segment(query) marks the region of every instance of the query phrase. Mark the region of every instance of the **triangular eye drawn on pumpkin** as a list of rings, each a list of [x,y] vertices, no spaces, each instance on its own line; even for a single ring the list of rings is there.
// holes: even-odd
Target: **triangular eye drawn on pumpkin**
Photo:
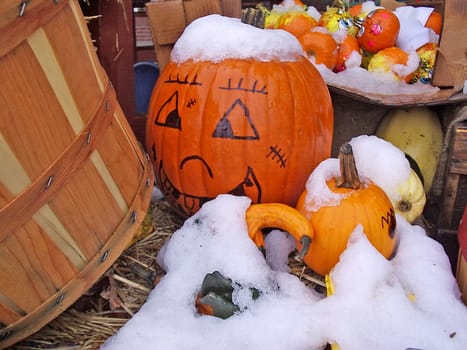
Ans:
[[[160,108],[155,119],[155,124],[158,125],[171,128],[181,129],[181,118],[179,113],[178,104],[178,91],[175,91]]]
[[[212,137],[223,138],[247,140],[259,140],[259,134],[251,118],[249,109],[240,99],[236,99],[224,114],[217,124],[215,129],[212,134]],[[247,132],[245,132],[244,121],[247,120]],[[246,134],[249,130],[250,134]]]

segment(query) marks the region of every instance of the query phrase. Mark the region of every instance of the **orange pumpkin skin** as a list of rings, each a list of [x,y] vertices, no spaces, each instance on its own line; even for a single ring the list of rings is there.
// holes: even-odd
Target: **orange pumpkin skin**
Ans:
[[[425,27],[432,29],[436,34],[440,35],[441,33],[443,19],[442,14],[436,11],[433,11],[428,18],[426,24],[425,22]]]
[[[350,55],[354,52],[360,53],[360,47],[357,40],[355,36],[347,35],[345,39],[338,45],[336,59],[336,64],[334,70],[336,72],[340,72],[346,69],[345,64]]]
[[[318,25],[315,19],[305,12],[291,11],[290,12],[286,12],[280,16],[278,23],[278,29],[282,29],[287,31],[297,37],[302,33]]]
[[[336,65],[337,59],[337,44],[331,34],[318,31],[306,31],[297,37],[305,52],[310,56],[315,58],[315,64],[322,64],[326,65],[329,69],[333,69]]]
[[[374,53],[385,48],[395,46],[400,28],[400,22],[396,15],[391,11],[384,9],[377,9],[368,13],[368,14],[364,19],[357,34],[357,37],[360,47],[370,53]]]
[[[365,233],[372,244],[382,255],[389,259],[394,256],[398,243],[398,239],[395,229],[395,212],[389,199],[382,189],[371,183],[366,188],[356,189],[341,188],[336,185],[336,179],[332,179],[326,182],[332,192],[351,195],[344,199],[336,206],[324,206],[315,212],[311,212],[306,209],[305,200],[308,193],[306,189],[300,197],[296,209],[310,220],[314,231],[314,235],[310,250],[304,258],[305,263],[317,273],[321,275],[327,274],[338,263],[340,255],[346,248],[349,237],[357,225],[361,224]]]
[[[333,109],[329,92],[325,83],[318,71],[305,57],[299,56],[295,62],[289,62],[228,59],[218,63],[208,61],[175,63],[170,61],[161,74],[154,89],[149,108],[146,132],[146,145],[154,164],[157,185],[181,216],[189,216],[196,212],[204,202],[224,193],[249,196],[253,203],[266,202],[280,202],[294,206],[312,169],[321,161],[330,156],[333,130]]]

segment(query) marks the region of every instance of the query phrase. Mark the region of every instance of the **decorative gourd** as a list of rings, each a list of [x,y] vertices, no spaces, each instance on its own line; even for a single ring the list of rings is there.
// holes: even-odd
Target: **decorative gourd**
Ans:
[[[427,84],[431,83],[436,57],[438,44],[430,42],[417,49],[416,52],[420,60],[418,68],[413,75],[411,81],[412,83],[419,82]]]
[[[409,82],[411,79],[414,72],[418,67],[418,64],[412,68],[408,66],[409,60],[409,54],[403,50],[398,47],[388,47],[377,52],[372,56],[369,62],[368,67],[368,71],[375,72],[392,73],[395,79],[404,81]]]
[[[198,19],[190,24],[176,43],[169,63],[161,73],[154,89],[149,107],[146,134],[146,146],[154,163],[157,185],[170,203],[184,217],[194,214],[203,203],[222,193],[249,196],[253,202],[280,202],[294,206],[312,169],[330,155],[333,131],[333,109],[329,92],[321,75],[304,55],[298,41],[290,34],[281,30],[263,30],[217,14]],[[223,25],[222,32],[236,33],[225,38],[224,34],[211,37],[213,26]],[[186,50],[187,45],[198,45],[196,50]],[[196,51],[195,57],[186,53]],[[209,54],[221,55],[211,59]],[[257,49],[254,55],[249,49]],[[268,51],[261,51],[267,45]]]
[[[428,193],[432,185],[442,147],[444,136],[439,118],[436,112],[427,107],[414,107],[405,109],[401,108],[392,109],[387,113],[378,127],[376,134],[379,137],[390,142],[409,156],[417,165],[421,173],[420,179],[423,181],[425,192]]]
[[[400,29],[400,23],[398,18],[392,11],[382,8],[371,11],[364,19],[357,34],[357,38],[361,48],[370,53],[374,53],[385,48],[396,46],[396,42]]]
[[[355,35],[357,32],[357,28],[354,24],[352,17],[348,11],[343,8],[337,7],[329,7],[322,15],[318,21],[318,25],[326,28],[332,33],[342,29],[347,31],[351,35]]]
[[[280,203],[262,203],[260,204],[253,204],[246,210],[246,219],[249,236],[259,248],[264,249],[264,244],[263,229],[270,228],[277,228],[290,234],[295,239],[297,247],[301,250],[298,256],[301,260],[308,252],[314,235],[311,224],[298,210],[290,206]]]
[[[331,205],[322,205],[315,211],[310,210],[313,206],[314,196],[320,194],[310,194],[305,189],[297,204],[297,208],[303,215],[309,219],[313,227],[314,234],[313,241],[309,252],[304,258],[305,263],[317,273],[323,275],[327,274],[337,263],[341,254],[345,249],[349,237],[357,225],[362,225],[363,229],[369,240],[381,254],[387,258],[394,257],[397,248],[398,238],[395,228],[396,222],[394,209],[391,202],[383,190],[371,182],[363,183],[359,178],[350,143],[341,146],[339,154],[340,170],[341,176],[332,178],[326,181],[327,186],[331,192],[341,196],[339,204]]]
[[[406,181],[402,182],[398,187],[398,191],[401,197],[399,200],[392,200],[395,212],[399,214],[406,219],[409,223],[413,223],[423,212],[426,202],[426,196],[423,185],[419,177],[415,171],[412,168]]]
[[[329,69],[333,69],[336,65],[337,61],[337,44],[332,35],[328,32],[309,30],[304,32],[300,35],[297,38],[302,46],[303,50],[307,53],[308,56],[314,58],[314,62],[317,64],[322,64],[326,65]]]

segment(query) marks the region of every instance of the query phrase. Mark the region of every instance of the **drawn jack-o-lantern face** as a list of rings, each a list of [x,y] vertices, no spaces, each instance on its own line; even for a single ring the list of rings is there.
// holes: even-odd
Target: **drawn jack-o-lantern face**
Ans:
[[[148,115],[146,138],[146,146],[152,157],[158,186],[173,206],[184,216],[192,215],[204,202],[224,193],[249,196],[253,202],[279,202],[295,205],[309,175],[319,162],[330,156],[333,128],[333,112],[329,91],[319,73],[305,57],[298,57],[296,62],[262,62],[254,60],[227,59],[219,63],[186,61],[180,64],[170,62],[161,73],[151,99]]]

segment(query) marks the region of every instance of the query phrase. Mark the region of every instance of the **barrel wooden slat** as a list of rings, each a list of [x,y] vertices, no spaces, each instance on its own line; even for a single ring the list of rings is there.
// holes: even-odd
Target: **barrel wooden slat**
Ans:
[[[118,102],[106,75],[96,56],[77,0],[39,0],[29,1],[23,17],[17,17],[18,1],[4,0],[0,4],[0,32],[9,34],[0,36],[0,137],[0,281],[9,281],[0,285],[0,349],[11,345],[36,331],[63,311],[95,282],[111,265],[127,245],[140,226],[148,208],[154,178],[150,161],[137,141]]]
[[[21,319],[24,315],[25,314],[18,313],[14,311],[13,310],[11,306],[6,306],[3,301],[2,295],[0,295],[0,322],[4,324],[11,324]]]
[[[53,23],[47,23],[44,27],[44,32],[49,42],[51,49],[59,63],[60,72],[67,83],[71,96],[79,96],[79,99],[74,99],[77,108],[83,124],[87,123],[95,111],[92,110],[104,90],[98,83],[98,77],[95,73],[92,64],[92,60],[88,57],[87,42],[83,40],[75,40],[71,41],[67,38],[78,38],[82,35],[80,22],[69,20],[74,17],[74,13],[71,7],[65,7],[54,19]],[[70,64],[69,51],[79,55],[73,59],[80,64]],[[59,32],[57,26],[62,29]],[[62,49],[66,47],[66,51]]]
[[[25,169],[31,182],[45,170],[73,140],[75,135],[63,112],[62,108],[54,96],[53,92],[32,51],[27,44],[22,44],[10,54],[3,57],[2,62],[4,69],[0,69],[0,81],[2,81],[2,90],[9,93],[0,94],[0,102],[2,106],[2,117],[0,121],[0,129],[3,136],[15,155],[17,155],[18,161]],[[25,137],[18,137],[19,130]],[[44,144],[43,140],[54,140]],[[27,148],[32,152],[22,152]],[[30,117],[26,118],[17,117],[22,115]]]

